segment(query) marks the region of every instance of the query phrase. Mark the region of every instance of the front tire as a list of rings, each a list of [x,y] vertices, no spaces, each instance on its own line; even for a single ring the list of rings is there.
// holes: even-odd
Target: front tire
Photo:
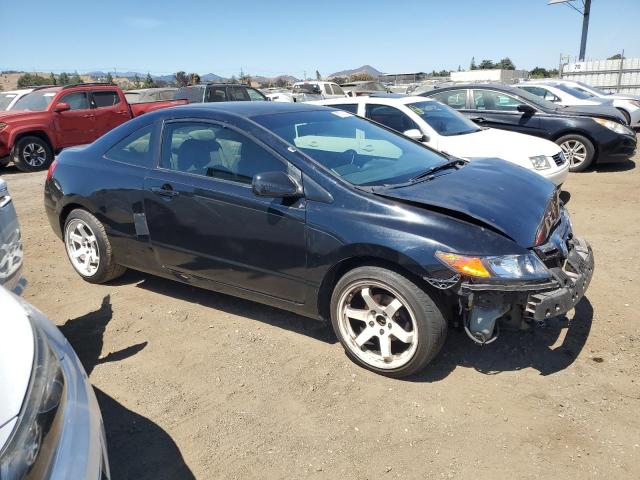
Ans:
[[[35,136],[26,136],[19,139],[14,146],[12,153],[12,159],[17,168],[24,172],[32,172],[47,169],[52,162],[54,157],[52,148],[47,141]]]
[[[622,114],[625,119],[627,125],[630,125],[631,123],[631,117],[629,113],[625,110],[621,108],[618,108],[619,112]]]
[[[569,134],[557,139],[555,143],[561,147],[565,157],[570,163],[569,172],[581,172],[590,167],[595,157],[595,149],[593,143],[587,138],[581,135],[575,134]]]
[[[95,216],[82,209],[74,209],[66,218],[63,233],[65,248],[69,259],[76,272],[87,282],[99,284],[107,282],[124,274],[126,268],[115,263],[111,246],[103,225]]]
[[[380,267],[364,266],[349,271],[336,283],[331,300],[331,319],[334,330],[349,357],[356,363],[368,369],[386,376],[398,378],[413,374],[423,369],[440,351],[446,338],[447,326],[445,319],[436,302],[421,288],[408,278],[394,271]]]

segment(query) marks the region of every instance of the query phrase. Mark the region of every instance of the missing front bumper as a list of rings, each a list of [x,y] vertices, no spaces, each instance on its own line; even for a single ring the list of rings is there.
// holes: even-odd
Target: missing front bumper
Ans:
[[[580,238],[575,237],[570,240],[570,247],[562,267],[550,268],[552,281],[534,285],[518,284],[489,285],[461,284],[460,293],[465,300],[460,302],[465,330],[474,341],[484,344],[494,340],[498,322],[509,329],[527,328],[533,323],[542,321],[565,314],[574,307],[583,297],[591,281],[594,270],[594,255],[588,243]]]

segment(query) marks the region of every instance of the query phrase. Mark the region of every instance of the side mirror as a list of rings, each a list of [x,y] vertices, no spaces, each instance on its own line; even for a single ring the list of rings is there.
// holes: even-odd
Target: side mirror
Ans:
[[[420,130],[416,129],[410,129],[403,132],[403,135],[412,139],[419,142],[425,142],[429,141],[429,137],[421,132]]]
[[[254,176],[252,182],[252,190],[255,195],[266,197],[280,198],[293,197],[300,197],[303,193],[301,185],[286,173],[278,171],[260,173]]]
[[[517,110],[520,112],[524,113],[526,115],[532,115],[535,113],[535,109],[529,105],[525,104],[521,104],[517,106]]]
[[[70,108],[71,108],[69,104],[65,102],[60,102],[55,105],[54,110],[55,112],[59,113],[70,110]]]

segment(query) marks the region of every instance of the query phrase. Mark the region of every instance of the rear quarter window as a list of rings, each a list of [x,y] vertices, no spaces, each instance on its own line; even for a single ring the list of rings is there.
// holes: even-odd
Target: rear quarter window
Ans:
[[[149,125],[138,130],[132,133],[116,144],[105,153],[104,157],[108,159],[132,165],[141,166],[150,166],[151,162],[151,151],[153,132],[153,125]]]
[[[112,107],[120,103],[120,97],[116,91],[95,91],[92,95],[96,108]]]

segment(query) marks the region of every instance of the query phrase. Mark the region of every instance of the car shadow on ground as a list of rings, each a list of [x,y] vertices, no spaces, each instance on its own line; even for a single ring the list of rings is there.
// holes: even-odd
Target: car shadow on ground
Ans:
[[[629,159],[622,162],[613,163],[597,164],[593,167],[593,171],[605,173],[606,172],[623,172],[632,170],[636,168],[636,164],[633,160]]]
[[[305,335],[317,340],[332,344],[336,343],[337,339],[330,326],[325,322],[319,321],[276,308],[255,302],[212,291],[151,275],[132,271],[128,271],[124,276],[112,284],[131,284],[136,283],[137,287],[162,295],[197,304],[233,315],[244,317],[258,322]]]
[[[0,177],[7,175],[19,174],[20,173],[25,173],[18,169],[14,164],[11,164],[4,167],[0,167]]]
[[[472,368],[483,374],[493,375],[508,371],[516,371],[531,367],[544,376],[554,374],[570,366],[582,351],[590,332],[593,318],[593,308],[586,296],[575,306],[575,314],[570,321],[565,317],[550,319],[545,327],[535,327],[527,331],[503,332],[494,344],[483,346],[475,345],[463,331],[451,330],[441,354],[423,372],[407,379],[416,382],[436,382],[444,379],[458,367]],[[593,358],[595,362],[600,362],[601,358]]]
[[[117,479],[194,479],[194,476],[184,461],[176,444],[164,430],[152,421],[128,409],[100,389],[94,388],[103,418],[107,439],[109,460],[112,478]],[[123,360],[136,354],[146,347],[146,342],[134,345],[102,357],[103,337],[106,327],[112,317],[112,310],[110,296],[105,296],[100,308],[77,318],[68,320],[60,329],[76,352],[88,375],[92,372],[95,366],[99,364]]]

